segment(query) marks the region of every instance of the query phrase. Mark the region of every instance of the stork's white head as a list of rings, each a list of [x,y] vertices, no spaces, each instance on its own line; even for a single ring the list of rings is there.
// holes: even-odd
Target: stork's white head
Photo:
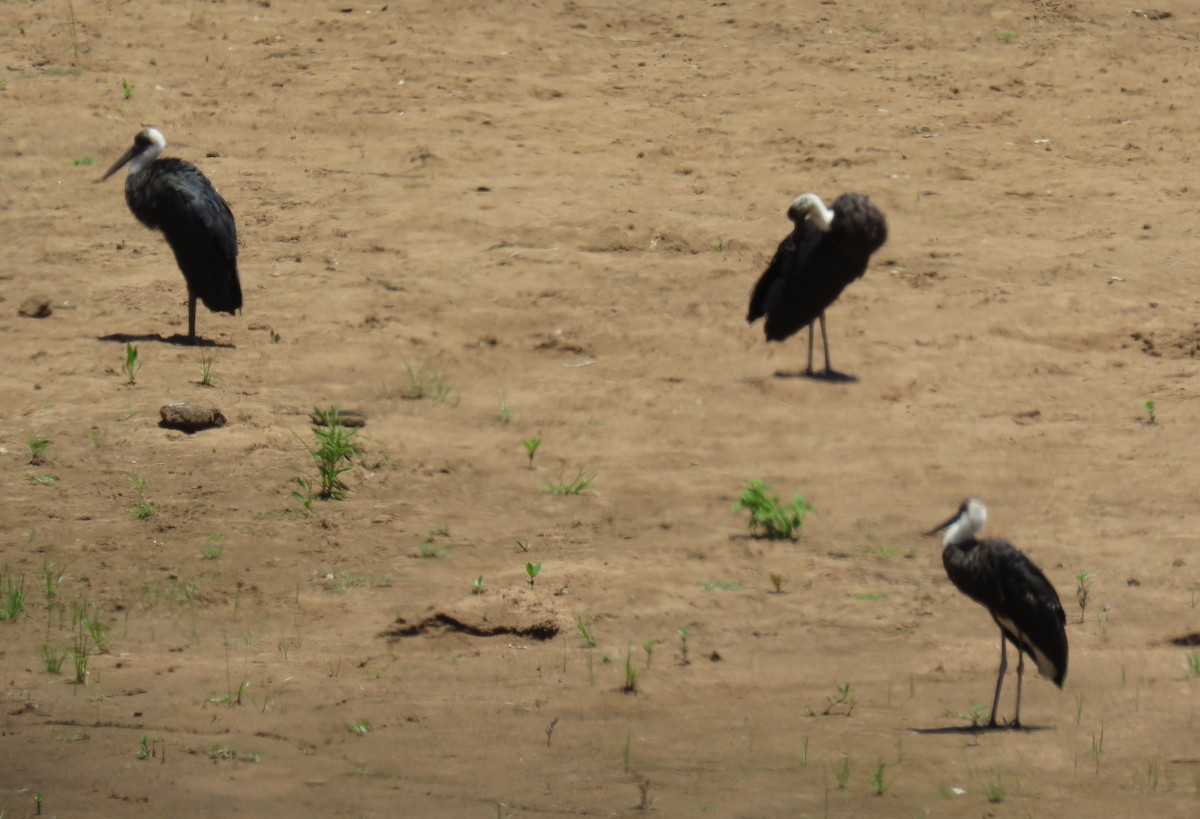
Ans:
[[[166,140],[160,131],[152,127],[148,127],[135,137],[134,147],[135,153],[130,162],[130,173],[137,173],[160,156],[166,147]]]
[[[974,498],[969,498],[962,503],[956,513],[950,518],[927,533],[931,535],[945,529],[943,544],[947,546],[965,543],[971,540],[986,524],[987,512],[985,505],[979,500]]]
[[[826,206],[819,196],[813,193],[805,193],[796,198],[788,209],[787,214],[789,218],[798,225],[807,217],[812,220],[819,230],[824,233],[829,233],[835,215],[833,211]]]
[[[161,132],[150,126],[137,135],[131,148],[102,176],[100,182],[108,178],[128,162],[130,175],[140,172],[161,155],[166,145],[166,141]]]

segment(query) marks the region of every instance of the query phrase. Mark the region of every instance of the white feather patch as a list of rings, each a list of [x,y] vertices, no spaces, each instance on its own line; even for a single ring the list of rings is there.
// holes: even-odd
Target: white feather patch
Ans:
[[[1017,637],[1019,650],[1023,650],[1033,658],[1040,674],[1051,681],[1057,676],[1057,669],[1044,652],[1026,638],[1011,619],[995,614],[995,620],[1006,632]]]

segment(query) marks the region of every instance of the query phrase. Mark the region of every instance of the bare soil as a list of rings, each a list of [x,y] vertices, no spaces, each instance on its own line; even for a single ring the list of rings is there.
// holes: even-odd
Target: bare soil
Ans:
[[[0,2],[1,89],[0,442],[0,602],[24,582],[24,609],[0,627],[0,814],[59,816],[635,816],[644,808],[660,816],[1194,816],[1200,808],[1200,682],[1176,638],[1200,631],[1200,427],[1196,161],[1200,16],[1184,2],[1169,17],[1114,0],[625,2],[159,2]],[[1000,635],[985,611],[954,590],[941,567],[939,541],[920,536],[971,494],[990,504],[990,533],[1008,537],[1047,571],[1069,612],[1070,668],[1063,691],[1028,673],[1019,731],[967,731],[972,703],[990,706]],[[775,377],[804,365],[805,338],[770,347],[743,317],[750,288],[789,226],[783,212],[796,194],[865,191],[888,213],[892,238],[828,314],[834,366],[858,374],[857,385]],[[119,179],[94,183],[146,123],[164,131],[171,154],[197,163],[231,203],[240,229],[244,314],[198,316],[206,346],[187,347],[185,289],[168,246],[127,212]],[[301,504],[296,477],[313,476],[311,410],[334,406],[366,416],[346,499]],[[752,477],[816,506],[797,541],[754,539],[731,505]],[[220,409],[228,424],[191,434],[159,427],[159,407],[175,400]],[[46,664],[81,641],[88,651],[81,685],[69,652],[56,674]],[[581,472],[595,481],[577,496],[546,491]],[[122,372],[128,342],[139,349],[136,384]],[[1000,715],[1011,716],[1016,684],[1011,666]],[[1075,600],[1080,574],[1091,574],[1086,611]],[[27,445],[36,435],[50,440],[39,464]],[[210,358],[215,387],[199,385],[202,359]],[[825,709],[843,685],[855,702]],[[428,394],[407,399],[411,370]],[[531,466],[521,441],[542,439]]]

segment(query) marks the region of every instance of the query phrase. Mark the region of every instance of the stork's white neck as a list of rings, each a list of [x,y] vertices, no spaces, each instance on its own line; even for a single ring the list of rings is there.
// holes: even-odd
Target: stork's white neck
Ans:
[[[816,227],[823,233],[829,233],[835,215],[833,210],[827,207],[818,195],[812,193],[806,193],[796,198],[789,209],[789,216],[798,221],[805,216],[812,220]]]
[[[987,517],[986,507],[979,501],[973,499],[967,502],[966,507],[962,512],[946,530],[943,540],[943,546],[959,545],[971,541],[986,523]]]

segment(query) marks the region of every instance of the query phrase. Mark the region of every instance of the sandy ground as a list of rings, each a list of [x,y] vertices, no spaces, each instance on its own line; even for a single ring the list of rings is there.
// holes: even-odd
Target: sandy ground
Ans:
[[[1173,15],[1133,14],[1126,2],[732,2],[618,4],[486,2],[10,2],[0,2],[0,228],[6,249],[0,275],[1,596],[25,583],[24,609],[0,628],[0,814],[58,816],[632,816],[645,809],[662,816],[1194,816],[1200,808],[1200,682],[1174,638],[1200,630],[1196,239],[1200,16],[1176,2]],[[1068,609],[1071,664],[1063,691],[1029,672],[1021,714],[1032,731],[969,732],[971,703],[990,705],[999,636],[989,617],[946,580],[938,541],[920,536],[972,493],[990,504],[989,532],[1010,538],[1046,570]],[[774,376],[803,365],[804,339],[769,346],[743,319],[748,291],[789,226],[783,210],[803,190],[831,198],[848,189],[869,193],[890,218],[891,240],[828,314],[834,364],[861,377],[849,386]],[[198,316],[208,347],[187,347],[183,281],[165,242],[133,221],[118,181],[94,182],[145,123],[162,129],[172,154],[197,163],[231,203],[240,228],[244,314]],[[295,478],[312,474],[310,410],[333,406],[369,414],[347,499],[301,505]],[[796,542],[753,539],[731,505],[752,477],[815,506]],[[190,436],[158,427],[158,407],[174,399],[216,404],[230,424]],[[545,490],[581,471],[595,482],[575,497]],[[135,385],[122,372],[127,341],[139,348]],[[46,319],[18,315],[35,298],[54,308]],[[433,394],[408,401],[410,369]],[[33,437],[49,439],[42,464],[30,463]],[[1086,572],[1090,597],[1082,618],[1075,589]],[[855,702],[822,713],[844,685]],[[627,660],[637,675],[636,694],[623,693]],[[531,468],[521,441],[542,438]],[[69,651],[82,644],[83,685]],[[217,386],[198,384],[207,357]],[[1012,714],[1011,670],[1000,714]]]

